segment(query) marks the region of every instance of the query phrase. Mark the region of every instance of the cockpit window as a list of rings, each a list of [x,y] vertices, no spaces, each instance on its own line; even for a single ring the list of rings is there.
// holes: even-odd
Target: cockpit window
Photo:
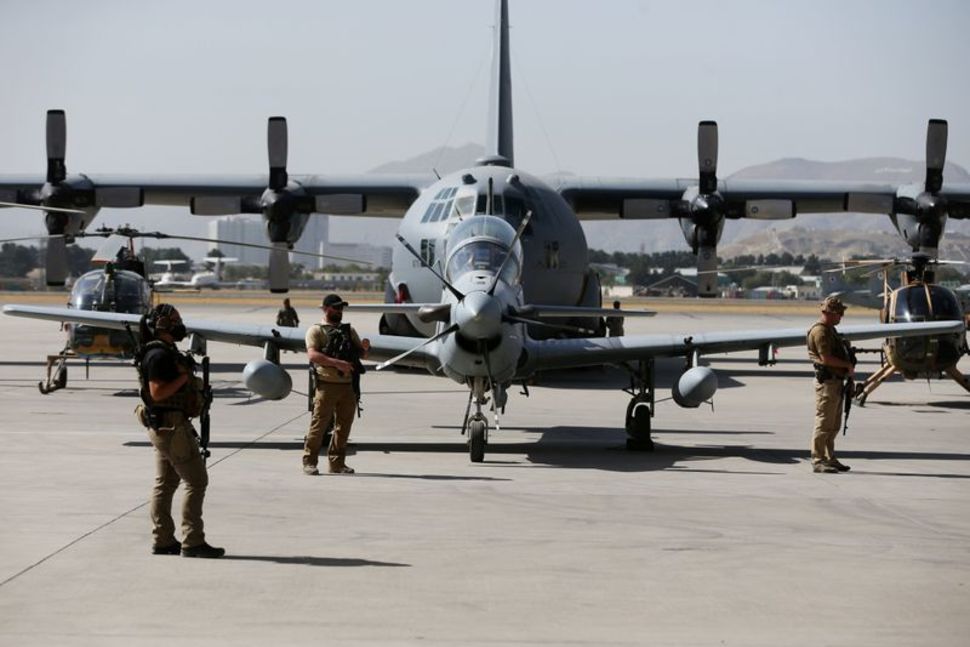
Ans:
[[[517,280],[521,267],[522,252],[521,245],[518,241],[512,246],[516,233],[507,222],[500,218],[492,216],[475,216],[464,220],[453,229],[448,239],[449,246],[446,272],[451,281],[470,271],[496,273],[510,252],[512,256],[502,269],[502,279],[509,283]]]
[[[140,314],[147,309],[150,294],[144,280],[135,273],[127,271],[115,271],[112,275],[99,270],[84,275],[76,282],[71,294],[71,306],[78,309]]]
[[[940,286],[929,286],[921,284],[901,288],[897,293],[894,320],[900,322],[914,322],[938,320],[958,320],[962,318],[960,305],[952,292]]]

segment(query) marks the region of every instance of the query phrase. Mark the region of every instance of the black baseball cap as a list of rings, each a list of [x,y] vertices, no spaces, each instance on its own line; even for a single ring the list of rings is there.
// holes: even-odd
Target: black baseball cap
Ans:
[[[342,299],[339,295],[335,294],[330,294],[323,298],[321,308],[332,307],[344,307],[348,305],[348,303]]]

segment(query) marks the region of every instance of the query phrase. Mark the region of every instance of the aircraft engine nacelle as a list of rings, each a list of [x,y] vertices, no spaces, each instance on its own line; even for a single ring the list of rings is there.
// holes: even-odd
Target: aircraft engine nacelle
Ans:
[[[247,389],[263,398],[271,400],[279,400],[285,398],[292,390],[292,380],[289,374],[279,365],[264,359],[258,359],[250,362],[245,366],[243,373],[243,381]]]
[[[704,402],[708,401],[712,398],[718,387],[717,377],[713,370],[707,367],[693,367],[685,372],[679,377],[672,390],[673,400],[680,406],[686,408],[696,408]]]

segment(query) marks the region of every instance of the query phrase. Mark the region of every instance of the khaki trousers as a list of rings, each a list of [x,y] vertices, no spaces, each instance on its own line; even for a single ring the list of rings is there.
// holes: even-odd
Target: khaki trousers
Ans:
[[[332,383],[320,382],[317,386],[309,430],[306,439],[303,457],[303,465],[316,465],[327,425],[333,418],[334,424],[328,451],[329,470],[335,471],[345,467],[346,447],[357,408],[357,399],[351,383]]]
[[[838,379],[830,379],[820,383],[815,379],[815,423],[812,443],[811,456],[813,465],[835,459],[835,440],[841,427],[843,409],[842,394],[842,381]]]
[[[174,521],[171,514],[172,500],[180,481],[184,482],[184,493],[181,513],[182,521],[183,547],[193,547],[201,544],[205,541],[202,515],[205,492],[208,484],[207,472],[195,431],[182,412],[167,412],[162,415],[162,424],[158,429],[147,427],[148,436],[155,449],[156,477],[150,503],[150,515],[153,525],[153,542],[155,546],[167,546],[176,542]]]

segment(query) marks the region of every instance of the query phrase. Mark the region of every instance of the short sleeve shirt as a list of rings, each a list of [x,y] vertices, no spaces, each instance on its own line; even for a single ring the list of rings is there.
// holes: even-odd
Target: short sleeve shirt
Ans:
[[[327,326],[317,324],[308,329],[305,337],[306,349],[314,349],[320,352],[325,352],[328,342],[329,336],[327,332]],[[349,383],[352,378],[351,374],[343,374],[337,371],[334,367],[314,365],[319,380],[332,383]],[[355,345],[361,349],[361,341],[356,331],[351,327],[351,337]]]
[[[146,381],[151,381],[170,382],[178,378],[179,372],[177,362],[177,356],[176,351],[166,348],[154,348],[148,351],[142,361],[142,371]]]
[[[807,343],[809,358],[815,363],[820,364],[822,355],[831,356],[848,360],[842,337],[838,333],[834,327],[822,324],[815,324],[809,331],[807,337]],[[844,369],[829,366],[830,370],[840,376],[845,373]]]

